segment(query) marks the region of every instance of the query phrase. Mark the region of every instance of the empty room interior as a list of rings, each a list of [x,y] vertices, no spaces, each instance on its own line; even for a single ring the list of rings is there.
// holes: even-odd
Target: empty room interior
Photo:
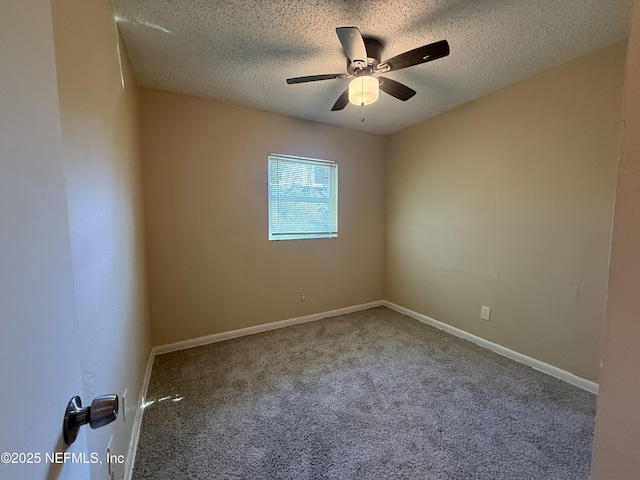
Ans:
[[[640,374],[640,258],[637,247],[640,236],[640,0],[534,0],[358,2],[240,1],[26,0],[1,7],[2,79],[1,268],[3,421],[1,478],[198,478],[634,479],[640,470]],[[108,425],[76,426],[71,442],[67,433],[68,400],[77,395],[87,407],[95,397],[116,394],[117,414]],[[63,457],[55,462],[49,452],[87,453],[89,457]],[[24,402],[37,404],[25,420]]]

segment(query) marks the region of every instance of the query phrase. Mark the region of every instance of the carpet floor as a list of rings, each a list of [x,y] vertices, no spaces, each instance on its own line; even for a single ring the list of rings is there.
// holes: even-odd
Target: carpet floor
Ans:
[[[587,479],[589,472],[596,402],[595,395],[383,307],[156,356],[153,366],[132,478],[137,479],[488,479]]]

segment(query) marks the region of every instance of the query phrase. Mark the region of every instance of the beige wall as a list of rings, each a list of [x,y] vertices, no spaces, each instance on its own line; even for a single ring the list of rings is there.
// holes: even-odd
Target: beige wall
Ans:
[[[474,102],[389,136],[386,157],[385,299],[593,381],[598,379],[601,337],[604,312],[625,57],[625,45],[618,44],[506,88]],[[479,319],[481,304],[492,308],[490,323]]]
[[[607,310],[604,333],[602,369],[596,423],[591,480],[630,479],[638,478],[640,467],[639,447],[640,443],[640,236],[640,88],[640,0],[635,0],[626,72],[622,133],[619,162],[611,256]]]
[[[155,90],[141,89],[143,169],[153,344],[163,344],[380,300],[383,294],[384,164],[384,137],[290,118],[231,105]],[[339,161],[339,237],[331,240],[268,241],[267,206],[267,156],[271,152]],[[298,292],[306,290],[307,301],[300,301]]]
[[[120,64],[118,52],[118,39],[109,0],[52,0],[52,6],[68,209],[83,385],[82,400],[86,405],[97,395],[115,393],[121,395],[127,387],[130,411],[125,424],[122,413],[117,421],[101,429],[87,431],[89,452],[105,453],[109,439],[113,435],[112,453],[127,455],[136,405],[140,397],[144,373],[150,350],[150,331],[147,308],[140,171],[140,140],[137,89],[124,52]],[[106,478],[107,465],[91,465],[92,478]],[[124,466],[117,463],[115,478],[120,478]]]

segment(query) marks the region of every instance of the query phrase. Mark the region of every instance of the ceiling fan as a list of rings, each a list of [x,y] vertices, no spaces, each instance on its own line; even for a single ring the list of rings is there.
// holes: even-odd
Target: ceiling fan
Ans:
[[[416,91],[397,81],[381,76],[383,74],[435,60],[446,56],[450,53],[448,41],[443,40],[414,49],[393,57],[383,62],[381,60],[382,44],[376,38],[363,38],[358,28],[354,27],[337,27],[336,32],[347,57],[347,73],[341,74],[325,74],[290,78],[285,81],[289,84],[294,84],[333,79],[353,78],[348,88],[342,93],[330,110],[335,111],[344,109],[348,103],[359,105],[366,105],[378,100],[378,89],[398,99],[405,101],[414,96]]]

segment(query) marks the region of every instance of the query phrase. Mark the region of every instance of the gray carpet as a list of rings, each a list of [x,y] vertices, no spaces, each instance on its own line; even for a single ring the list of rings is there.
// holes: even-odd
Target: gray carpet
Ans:
[[[382,307],[155,357],[147,398],[150,403],[144,414],[134,470],[133,479],[575,479],[587,479],[589,471],[596,399],[592,394]]]

